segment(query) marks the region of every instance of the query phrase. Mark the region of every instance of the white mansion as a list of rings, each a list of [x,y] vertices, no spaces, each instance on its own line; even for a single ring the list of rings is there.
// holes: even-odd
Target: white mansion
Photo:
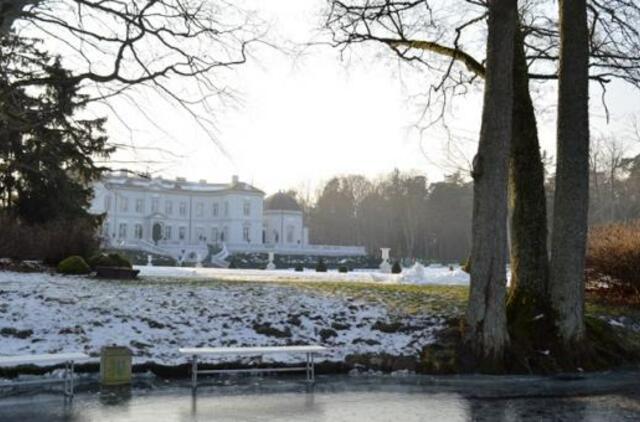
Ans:
[[[217,245],[227,252],[272,252],[283,254],[365,256],[365,247],[352,246],[309,245],[308,228],[304,226],[302,210],[294,198],[284,193],[278,193],[266,198],[264,192],[233,177],[230,183],[191,182],[181,178],[170,180],[159,177],[149,178],[133,177],[123,172],[110,174],[94,185],[94,196],[90,209],[93,214],[105,214],[103,228],[104,240],[110,247],[136,249],[183,258],[205,257],[209,252],[208,245]]]

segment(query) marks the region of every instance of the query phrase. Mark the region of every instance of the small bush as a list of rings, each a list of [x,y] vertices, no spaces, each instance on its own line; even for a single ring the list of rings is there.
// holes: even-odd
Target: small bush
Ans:
[[[318,272],[327,272],[327,267],[323,259],[321,257],[318,262],[315,269],[317,273]]]
[[[302,272],[304,271],[304,267],[300,264],[297,264],[294,269],[297,272]]]
[[[586,261],[587,268],[612,278],[611,285],[636,294],[640,293],[640,220],[631,223],[621,224],[610,224],[596,227],[590,230],[588,241]]]
[[[471,260],[469,257],[461,266],[462,271],[466,272],[466,273],[470,274],[471,266]]]
[[[395,261],[392,267],[391,272],[394,274],[398,274],[402,273],[402,268],[399,261]]]
[[[89,265],[93,268],[99,267],[122,267],[131,269],[132,265],[130,261],[124,256],[120,254],[116,253],[110,253],[108,254],[103,253],[92,256],[89,261]]]
[[[117,250],[108,250],[103,252],[103,254],[117,253],[125,258],[133,265],[147,265],[149,253],[145,251],[132,249],[119,249]],[[173,257],[156,254],[152,254],[152,264],[155,266],[176,266],[177,262]]]
[[[228,267],[226,268],[231,269],[236,269],[237,267],[237,265],[234,259],[232,259],[229,263]]]
[[[130,261],[124,256],[120,254],[116,253],[112,253],[108,255],[108,256],[113,264],[117,267],[123,267],[132,268],[132,265]]]
[[[340,266],[338,269],[339,272],[342,273],[347,273],[349,272],[349,268],[346,266]]]
[[[90,271],[90,267],[82,257],[77,255],[73,255],[63,260],[58,264],[57,269],[58,272],[64,274],[88,274]]]

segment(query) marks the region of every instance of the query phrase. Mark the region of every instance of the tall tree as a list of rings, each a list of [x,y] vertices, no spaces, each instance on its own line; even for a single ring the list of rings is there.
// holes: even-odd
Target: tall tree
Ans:
[[[507,188],[509,147],[512,134],[511,112],[513,107],[513,73],[514,39],[517,15],[517,0],[492,0],[488,2],[489,15],[488,20],[487,61],[482,121],[478,151],[474,161],[474,200],[472,232],[470,296],[466,317],[465,343],[480,366],[487,370],[499,370],[504,363],[504,354],[509,342],[507,327],[505,297],[506,289],[507,237]]]
[[[516,32],[514,43],[514,92],[512,117],[513,133],[510,154],[510,176],[509,180],[511,213],[510,242],[511,285],[508,303],[510,322],[519,327],[521,320],[531,320],[541,313],[547,315],[550,307],[548,295],[548,252],[547,247],[548,231],[547,212],[544,182],[544,168],[540,150],[535,112],[530,92],[523,28],[520,26]]]
[[[193,117],[197,125],[215,141],[215,126],[212,120],[213,110],[226,104],[235,92],[225,83],[229,70],[244,63],[247,58],[248,45],[264,35],[264,25],[251,13],[226,0],[183,1],[179,0],[3,0],[0,4],[0,38],[8,35],[13,31],[42,39],[51,52],[64,58],[63,65],[74,64],[67,77],[68,82],[76,85],[80,94],[90,94],[84,101],[100,101],[118,96],[140,110],[142,103],[132,98],[134,94],[151,93]],[[25,73],[18,83],[25,87],[40,87],[49,83],[51,76]],[[147,117],[144,108],[140,116]]]
[[[536,311],[535,307],[522,307],[523,300],[549,304],[550,299],[548,295],[542,300],[541,294],[548,289],[547,213],[545,189],[534,108],[529,88],[529,80],[545,81],[557,79],[556,67],[558,56],[559,33],[556,29],[556,17],[550,14],[545,2],[525,0],[520,4],[520,34],[516,38],[514,130],[510,177],[512,216],[511,246],[512,290],[510,294],[510,309],[526,319],[528,314]],[[392,0],[371,1],[359,0],[327,0],[331,7],[326,24],[331,32],[335,45],[340,48],[367,42],[385,45],[398,57],[408,63],[417,63],[430,72],[438,75],[437,81],[429,88],[427,106],[436,108],[438,116],[442,117],[449,99],[465,92],[466,86],[485,76],[484,60],[474,56],[464,44],[474,42],[478,34],[470,29],[485,19],[487,2],[443,2]],[[589,0],[588,5],[590,11],[591,67],[590,78],[604,87],[614,77],[640,88],[640,69],[638,65],[640,46],[640,32],[637,28],[640,21],[640,5],[624,0],[605,1]]]
[[[78,94],[75,84],[68,82],[69,73],[60,64],[59,60],[50,57],[36,47],[36,41],[8,36],[0,38],[0,49],[4,54],[0,55],[0,146],[0,206],[29,223],[41,223],[52,220],[85,217],[92,193],[90,183],[99,177],[104,168],[95,162],[95,158],[106,159],[114,150],[108,144],[103,128],[105,119],[83,119],[78,117],[84,97]],[[50,83],[38,89],[27,90],[16,84],[24,73],[50,75]]]
[[[552,302],[556,312],[558,332],[564,344],[570,346],[583,340],[585,332],[584,319],[584,270],[588,217],[589,193],[589,37],[586,0],[559,0],[560,30],[560,63],[558,88],[557,155],[554,208],[551,249],[551,280],[550,287]]]

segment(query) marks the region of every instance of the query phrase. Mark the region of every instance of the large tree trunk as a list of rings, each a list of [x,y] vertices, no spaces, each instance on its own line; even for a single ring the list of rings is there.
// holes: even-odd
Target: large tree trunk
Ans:
[[[558,332],[565,345],[572,346],[584,338],[584,269],[588,216],[589,176],[588,68],[589,54],[586,0],[560,0],[560,32],[561,36],[558,96],[557,146],[556,189],[554,203],[550,288],[553,306],[556,312]]]
[[[513,104],[513,45],[517,8],[517,0],[489,0],[489,10],[487,52],[487,67],[482,122],[478,152],[474,161],[474,198],[472,235],[470,295],[466,318],[465,344],[475,361],[476,368],[487,371],[500,370],[504,363],[504,354],[509,342],[505,307],[507,246],[507,188],[509,148],[511,136],[511,112]]]
[[[547,312],[549,306],[548,287],[549,269],[547,243],[547,221],[546,198],[544,184],[544,168],[540,151],[535,113],[529,89],[528,68],[525,57],[524,38],[521,30],[516,30],[514,46],[514,82],[513,131],[510,155],[510,200],[512,209],[510,239],[511,286],[508,303],[510,320],[517,315],[530,319],[534,316]]]

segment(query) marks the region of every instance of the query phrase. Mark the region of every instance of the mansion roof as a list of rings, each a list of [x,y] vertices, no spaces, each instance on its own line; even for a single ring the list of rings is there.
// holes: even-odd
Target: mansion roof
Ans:
[[[178,177],[174,179],[166,179],[162,177],[148,177],[140,175],[133,175],[120,173],[112,173],[104,176],[102,181],[105,185],[112,186],[120,186],[124,188],[135,188],[147,190],[154,190],[180,192],[215,193],[234,192],[251,193],[264,195],[264,192],[249,184],[238,180],[237,176],[233,177],[230,183],[209,183],[205,180],[196,181],[188,181],[184,178]]]

